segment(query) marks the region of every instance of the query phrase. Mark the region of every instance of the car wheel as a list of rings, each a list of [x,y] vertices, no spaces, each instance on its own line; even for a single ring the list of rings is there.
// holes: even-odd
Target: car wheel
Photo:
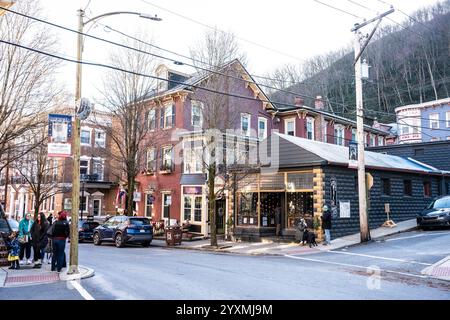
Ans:
[[[117,248],[121,248],[124,247],[124,242],[122,236],[122,235],[123,234],[119,233],[115,236],[115,244]]]
[[[143,242],[142,245],[144,247],[149,247],[151,242]]]
[[[101,242],[99,233],[95,233],[93,236],[93,241],[94,245],[101,245]]]

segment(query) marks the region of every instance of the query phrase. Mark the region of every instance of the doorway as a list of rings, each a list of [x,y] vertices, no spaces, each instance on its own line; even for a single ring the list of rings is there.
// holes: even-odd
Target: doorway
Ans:
[[[216,208],[215,206],[216,212],[216,228],[217,234],[224,234],[225,232],[225,216],[226,216],[225,212],[226,204],[226,200],[224,199],[218,199],[220,200],[216,200]]]
[[[99,199],[94,199],[93,202],[93,215],[96,216],[100,216],[101,214],[101,200]]]

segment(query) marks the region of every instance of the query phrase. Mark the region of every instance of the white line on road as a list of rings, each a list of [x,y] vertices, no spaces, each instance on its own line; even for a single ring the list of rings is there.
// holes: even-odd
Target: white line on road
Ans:
[[[426,236],[436,235],[440,235],[444,234],[443,232],[441,233],[425,233],[417,235],[404,237],[398,238],[389,239],[385,240],[386,242],[391,241],[396,241],[401,240],[414,238]]]
[[[402,259],[393,258],[378,256],[362,254],[354,253],[350,252],[336,251],[327,251],[328,253],[332,253],[341,254],[358,256],[372,258],[386,260],[398,262],[407,263],[424,265],[429,266],[433,264],[419,262],[415,261],[411,261]]]
[[[284,255],[285,257],[295,259],[314,262],[329,264],[342,266],[356,268],[368,270],[370,267],[351,264],[335,262],[319,260],[317,259],[306,258],[289,255]],[[388,270],[379,268],[380,272],[381,271],[403,275],[424,279],[425,278],[427,278],[427,276],[413,274],[396,271]]]
[[[80,294],[85,300],[95,300],[81,285],[78,280],[74,280],[70,281],[70,283]]]

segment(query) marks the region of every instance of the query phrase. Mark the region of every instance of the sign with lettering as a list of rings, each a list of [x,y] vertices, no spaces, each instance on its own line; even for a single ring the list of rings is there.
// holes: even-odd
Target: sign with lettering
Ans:
[[[350,201],[340,201],[340,218],[350,218]]]
[[[67,115],[49,114],[48,117],[48,135],[49,139],[48,146],[48,157],[71,157],[71,145],[69,141],[72,133],[72,117]]]

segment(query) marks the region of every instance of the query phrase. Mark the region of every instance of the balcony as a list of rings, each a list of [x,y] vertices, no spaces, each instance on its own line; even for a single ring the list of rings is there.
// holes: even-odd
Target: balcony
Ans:
[[[80,174],[80,181],[89,182],[94,182],[103,181],[98,178],[100,178],[98,174]]]

